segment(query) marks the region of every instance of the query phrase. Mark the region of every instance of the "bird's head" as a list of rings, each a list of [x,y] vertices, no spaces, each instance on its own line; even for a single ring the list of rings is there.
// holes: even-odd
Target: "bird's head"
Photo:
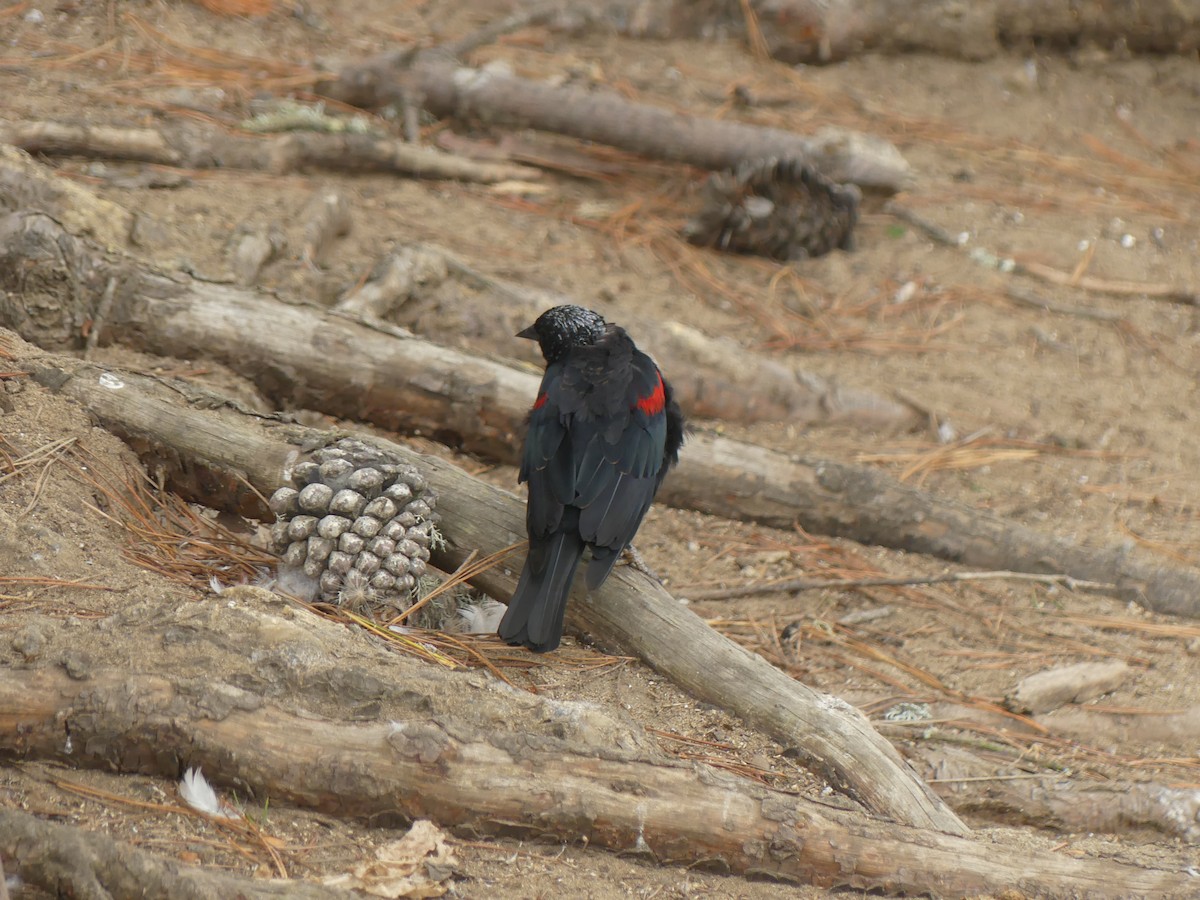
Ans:
[[[594,344],[602,338],[607,328],[607,323],[600,315],[588,309],[574,305],[561,305],[549,309],[540,315],[533,324],[516,335],[537,341],[547,363],[553,363],[561,359],[573,348]]]

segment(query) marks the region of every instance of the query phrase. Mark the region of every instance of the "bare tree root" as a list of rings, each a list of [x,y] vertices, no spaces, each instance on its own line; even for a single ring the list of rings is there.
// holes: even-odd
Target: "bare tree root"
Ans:
[[[11,861],[11,871],[26,883],[58,897],[70,897],[76,900],[111,900],[115,897],[168,897],[179,900],[223,900],[234,897],[255,900],[274,898],[295,898],[299,900],[352,900],[358,894],[296,880],[270,880],[252,879],[185,865],[138,849],[82,828],[50,823],[15,809],[0,807],[0,855]],[[12,734],[5,734],[0,741],[11,748]]]
[[[1171,893],[1192,885],[1189,875],[1025,850],[898,826],[765,789],[749,781],[649,754],[628,739],[613,745],[612,723],[592,709],[474,687],[471,707],[458,717],[429,689],[473,690],[462,673],[437,673],[441,678],[407,680],[401,693],[406,710],[389,709],[390,721],[350,723],[288,711],[260,695],[219,681],[96,669],[82,682],[55,668],[0,674],[0,747],[26,755],[60,755],[64,728],[74,737],[74,763],[173,776],[183,764],[197,764],[270,800],[349,817],[429,817],[475,833],[535,835],[646,855],[660,862],[700,864],[739,874],[756,874],[830,887],[961,896],[1015,889],[1031,895],[1107,897]],[[558,724],[531,733],[522,726],[542,716]],[[26,824],[22,816],[2,816],[0,823]]]
[[[495,71],[466,68],[438,51],[418,53],[405,49],[346,66],[335,80],[318,84],[316,91],[339,101],[370,108],[403,104],[406,94],[416,93],[431,113],[509,127],[529,127],[610,145],[651,157],[717,170],[737,167],[739,163],[773,157],[795,159],[810,164],[832,179],[890,192],[902,190],[910,180],[910,166],[896,147],[882,138],[830,127],[810,137],[779,129],[697,117],[646,104],[632,102],[609,90],[553,85]]]
[[[107,319],[111,336],[142,350],[183,359],[199,355],[222,362],[247,377],[278,404],[311,408],[405,432],[419,432],[497,460],[514,461],[529,400],[536,393],[536,376],[504,364],[312,309],[284,304],[260,293],[154,272],[126,258],[106,259],[44,214],[12,214],[0,223],[0,322],[47,348],[75,348],[78,324],[90,318],[112,281],[116,295]],[[1200,618],[1200,571],[1169,564],[1123,546],[1087,547],[906,486],[876,470],[819,459],[795,457],[718,435],[694,435],[678,468],[666,482],[660,498],[674,506],[786,528],[798,523],[808,531],[932,555],[976,567],[1065,575],[1080,580],[1117,584],[1120,596],[1160,612]]]

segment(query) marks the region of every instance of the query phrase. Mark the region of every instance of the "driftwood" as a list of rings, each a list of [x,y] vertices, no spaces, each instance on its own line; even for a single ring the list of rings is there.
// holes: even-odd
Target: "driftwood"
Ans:
[[[634,652],[665,676],[704,701],[726,708],[797,752],[815,770],[877,814],[905,823],[961,834],[966,827],[916,779],[895,752],[854,708],[794,681],[762,659],[716,633],[658,584],[630,567],[620,567],[594,595],[577,588],[568,615],[575,627]],[[324,444],[329,435],[221,408],[229,402],[212,394],[124,372],[101,381],[105,369],[58,357],[40,357],[18,351],[13,362],[33,372],[37,381],[82,403],[108,429],[128,441],[154,471],[163,471],[181,493],[210,505],[267,518],[260,499],[285,483],[284,475],[303,448]],[[473,550],[487,556],[524,538],[524,508],[514,496],[473,478],[447,462],[380,441],[390,452],[419,465],[439,497],[438,507],[449,546],[433,555],[432,563],[450,572]],[[515,576],[493,568],[474,583],[498,598],[507,599],[515,586]]]
[[[111,281],[116,287],[107,336],[159,355],[187,358],[200,354],[223,363],[250,379],[277,405],[310,408],[403,432],[416,433],[498,460],[513,462],[529,400],[535,394],[538,375],[399,333],[393,328],[374,328],[311,308],[287,305],[251,291],[151,271],[126,258],[106,258],[43,214],[14,214],[0,221],[0,322],[47,349],[77,349],[79,325],[89,319]],[[693,435],[679,465],[659,496],[669,505],[785,528],[800,524],[806,531],[932,555],[975,567],[1066,575],[1081,580],[1117,584],[1121,596],[1161,612],[1200,618],[1200,571],[1159,562],[1146,553],[1122,546],[1090,547],[917,491],[876,470],[819,459],[798,457],[712,434]]]
[[[1192,884],[1189,875],[1003,846],[885,823],[664,756],[635,724],[590,705],[544,699],[503,689],[482,673],[452,672],[389,655],[302,610],[292,610],[257,588],[241,588],[226,603],[157,610],[148,624],[144,605],[131,609],[111,627],[127,627],[135,614],[148,635],[184,634],[205,644],[205,658],[179,662],[186,669],[210,664],[216,652],[229,681],[206,674],[133,672],[100,659],[76,680],[57,667],[0,672],[0,747],[7,753],[172,777],[187,765],[201,765],[213,779],[257,799],[377,822],[427,817],[470,834],[503,834],[578,841],[663,862],[691,864],[834,887],[961,896],[1015,889],[1029,895],[1106,897],[1169,894]],[[241,651],[248,646],[280,649],[274,658],[291,660],[284,675]],[[346,720],[345,701],[368,702],[378,711],[369,721]],[[336,697],[332,714],[310,708]],[[64,730],[72,738],[72,749],[64,754]]]
[[[539,170],[517,164],[480,162],[386,137],[368,134],[295,132],[284,135],[236,134],[204,127],[193,122],[164,124],[151,128],[96,126],[48,121],[0,122],[0,144],[9,144],[33,154],[124,160],[197,169],[214,168],[264,170],[279,174],[314,169],[344,172],[384,172],[428,178],[495,183],[510,180],[528,180],[540,177]]]
[[[1116,0],[1091,0],[1085,3],[1062,0],[927,0],[915,3],[904,0],[750,0],[764,46],[772,56],[789,63],[831,62],[868,51],[893,52],[932,52],[965,59],[993,58],[1007,47],[1055,46],[1069,48],[1090,42],[1108,48],[1157,53],[1190,53],[1200,47],[1200,11],[1195,4],[1176,0],[1141,0],[1137,4]],[[693,0],[640,0],[638,16],[628,18],[623,30],[637,37],[696,37],[717,34],[746,36],[746,15],[738,1],[697,3]]]
[[[401,106],[406,91],[416,91],[429,111],[440,116],[452,116],[493,125],[534,128],[603,143],[648,156],[714,170],[733,168],[744,161],[775,157],[803,160],[833,180],[891,192],[902,190],[910,180],[910,167],[894,145],[881,138],[830,127],[808,137],[784,130],[692,116],[645,104],[631,102],[609,90],[550,85],[499,71],[466,68],[438,51],[418,53],[405,49],[346,66],[334,80],[318,84],[318,93],[359,107]]]
[[[1070,703],[1081,703],[1117,689],[1129,678],[1130,666],[1121,660],[1085,662],[1043,670],[1023,678],[1006,697],[1008,707],[1017,712],[1038,714],[1048,712]]]
[[[923,417],[911,406],[868,390],[848,387],[814,373],[800,370],[741,346],[730,335],[715,339],[685,324],[623,314],[620,321],[669,375],[677,400],[692,416],[738,422],[785,421],[800,424],[847,424],[877,430],[905,430],[920,426]],[[441,343],[503,357],[521,349],[511,338],[548,307],[575,301],[561,294],[516,283],[480,272],[448,251],[430,244],[411,244],[392,253],[377,265],[371,278],[345,296],[335,309],[355,317],[382,318]],[[535,363],[542,359],[533,344],[527,347],[527,358]],[[469,303],[463,294],[468,288],[479,292]]]
[[[11,870],[28,886],[40,888],[53,896],[90,900],[111,900],[115,897],[169,897],[181,900],[212,900],[235,897],[247,900],[267,900],[271,898],[295,898],[299,900],[353,900],[358,894],[294,880],[268,880],[239,877],[218,871],[189,866],[123,844],[101,834],[74,827],[50,823],[15,809],[0,808],[0,855],[12,861]],[[11,735],[0,739],[11,747]]]

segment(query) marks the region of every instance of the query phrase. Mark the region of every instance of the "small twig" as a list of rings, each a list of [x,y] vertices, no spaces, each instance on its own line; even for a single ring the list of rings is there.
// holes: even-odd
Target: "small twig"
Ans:
[[[1023,262],[993,252],[981,246],[974,246],[970,252],[970,257],[983,266],[1008,274],[1020,274],[1058,285],[1078,288],[1094,292],[1121,295],[1140,295],[1192,305],[1200,305],[1200,291],[1185,287],[1178,287],[1166,284],[1117,281],[1082,275],[1081,271],[1063,272],[1038,262]],[[894,202],[887,202],[884,211],[914,226],[936,242],[961,249],[969,242],[969,236],[965,231],[956,236],[910,209]]]
[[[1120,321],[1125,317],[1116,311],[1094,309],[1087,307],[1059,304],[1041,297],[1034,293],[1015,285],[1008,285],[1005,290],[1005,296],[1009,299],[1026,306],[1058,314],[1109,322]]]
[[[454,573],[423,598],[391,620],[388,624],[401,624],[439,595],[482,574],[497,565],[514,552],[525,547],[526,542],[522,541],[504,548],[482,559],[475,560],[476,551],[472,551]]]
[[[438,48],[442,52],[458,58],[462,58],[477,49],[493,42],[505,35],[529,27],[546,23],[563,11],[564,3],[558,0],[551,2],[535,5],[488,24]],[[581,5],[573,12],[586,14],[586,5]]]
[[[986,571],[982,572],[948,573],[933,576],[879,577],[847,580],[841,579],[811,579],[799,578],[768,582],[758,582],[727,587],[693,590],[684,588],[679,590],[679,595],[694,601],[726,600],[779,592],[797,592],[817,589],[923,585],[1005,579],[1064,586],[1069,589],[1111,594],[1117,590],[1116,584],[1081,580],[1064,574],[1041,574],[1006,571]]]
[[[894,202],[887,202],[884,207],[885,212],[913,226],[935,241],[951,247],[962,247],[969,238],[966,232],[955,235],[938,225],[926,219],[915,211]]]
[[[106,321],[113,305],[116,287],[116,276],[110,276],[104,291],[96,308],[86,340],[83,359],[90,359],[98,343],[101,332],[105,326]]]
[[[1009,775],[932,778],[926,779],[926,783],[932,784],[947,783],[992,782],[1031,779],[1040,779],[1048,777],[1061,777],[1056,773],[1027,773]]]

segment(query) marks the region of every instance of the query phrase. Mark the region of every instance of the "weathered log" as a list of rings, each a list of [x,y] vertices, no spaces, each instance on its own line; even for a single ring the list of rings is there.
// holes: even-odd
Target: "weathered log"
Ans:
[[[1158,783],[1093,781],[1072,777],[1060,772],[1028,773],[1016,767],[985,760],[963,748],[921,744],[903,751],[943,799],[960,812],[1007,824],[1020,823],[1062,833],[1122,833],[1133,829],[1152,828],[1190,844],[1200,844],[1200,791]]]
[[[1065,0],[924,0],[916,4],[907,0],[751,0],[756,22],[770,56],[791,63],[824,63],[867,52],[930,52],[971,60],[992,58],[1008,47],[1043,46],[1071,48],[1088,43],[1138,52],[1189,53],[1200,47],[1200,7],[1172,0],[1142,0],[1136,4],[1115,0],[1090,0],[1084,3]],[[717,34],[745,36],[745,14],[738,0],[698,3],[693,0],[650,0],[640,17],[623,29],[637,37],[694,37]]]
[[[143,350],[184,359],[201,353],[247,376],[276,404],[310,408],[404,432],[426,434],[442,442],[503,461],[514,462],[529,400],[536,392],[537,376],[506,365],[306,307],[287,305],[259,293],[151,271],[127,258],[105,257],[42,214],[12,214],[0,223],[0,323],[49,349],[74,349],[70,323],[85,321],[114,278],[116,298],[107,320],[110,336]],[[1159,562],[1148,554],[1123,546],[1090,547],[910,488],[875,470],[820,459],[799,457],[714,435],[694,435],[659,497],[670,505],[786,528],[798,523],[810,532],[928,554],[975,567],[1068,575],[1083,580],[1118,584],[1121,596],[1163,613],[1200,617],[1200,571]]]
[[[715,339],[684,323],[623,314],[620,322],[669,375],[677,400],[692,416],[740,422],[783,421],[800,424],[841,423],[877,430],[905,430],[921,425],[922,415],[913,407],[869,390],[853,388],[742,347],[729,335]],[[337,310],[358,317],[380,317],[440,343],[467,348],[484,355],[509,356],[514,350],[512,335],[532,322],[545,308],[574,301],[569,296],[484,274],[446,250],[427,244],[408,244],[379,262],[368,282],[352,290],[338,305]],[[464,285],[481,292],[474,302],[464,301]],[[529,360],[541,361],[535,345],[529,345]]]
[[[188,607],[156,611],[151,632],[183,633],[228,657],[265,640],[291,648],[289,674],[306,687],[303,694],[253,668],[247,653],[229,661],[238,679],[137,672],[96,664],[79,681],[56,667],[0,672],[0,746],[6,753],[171,777],[186,765],[201,765],[213,779],[262,799],[366,820],[428,818],[473,834],[543,836],[645,855],[662,862],[711,865],[733,873],[765,875],[830,887],[960,896],[1014,889],[1036,896],[1123,896],[1181,891],[1192,883],[1189,875],[1019,849],[885,823],[663,756],[636,725],[589,706],[501,690],[483,673],[450,672],[395,657],[387,658],[387,681],[373,674],[369,650],[350,648],[353,635],[303,612],[256,599],[257,589],[236,589],[236,602],[206,611]],[[364,723],[288,708],[332,692],[377,703],[378,718]],[[72,751],[64,755],[63,729],[72,736]],[[274,697],[244,686],[258,683]]]
[[[362,108],[401,104],[405,90],[416,89],[431,113],[517,128],[530,127],[615,146],[635,153],[715,170],[733,168],[745,161],[776,157],[804,161],[833,180],[891,192],[902,190],[911,179],[910,166],[894,145],[881,138],[830,127],[808,136],[773,128],[692,116],[642,103],[634,103],[609,90],[550,85],[498,71],[466,68],[442,53],[401,50],[347,65],[334,80],[317,84],[318,93]]]
[[[235,897],[250,900],[291,897],[297,900],[354,900],[359,894],[301,881],[253,879],[191,866],[126,845],[100,834],[79,828],[43,821],[28,813],[9,808],[0,808],[0,855],[12,861],[11,870],[28,886],[39,888],[53,896],[89,900],[110,900],[117,897],[168,897],[183,900],[218,900]]]
[[[31,153],[53,156],[74,156],[144,162],[183,167],[264,170],[279,174],[312,169],[346,172],[384,172],[428,178],[493,183],[515,179],[531,180],[540,177],[540,170],[515,164],[479,162],[437,150],[371,134],[296,132],[284,135],[254,135],[230,133],[200,126],[194,122],[162,124],[154,128],[96,126],[50,121],[0,122],[0,144],[9,144]]]
[[[726,708],[792,749],[816,771],[875,813],[906,823],[961,834],[966,828],[916,777],[860,713],[841,701],[806,687],[712,629],[659,585],[631,567],[621,567],[591,596],[578,585],[567,616],[574,626],[633,652],[684,689],[706,702]],[[242,413],[218,396],[177,383],[170,386],[153,378],[87,365],[68,358],[33,355],[15,349],[13,362],[31,371],[39,382],[80,402],[109,430],[125,439],[154,471],[166,472],[177,491],[207,504],[266,517],[259,498],[281,486],[303,448],[326,444],[329,434]],[[433,554],[432,562],[447,571],[455,569],[473,549],[486,556],[524,538],[524,506],[514,496],[471,477],[445,461],[377,440],[389,452],[419,466],[439,496],[438,507],[448,546]],[[501,600],[509,598],[516,576],[494,568],[474,582]]]

